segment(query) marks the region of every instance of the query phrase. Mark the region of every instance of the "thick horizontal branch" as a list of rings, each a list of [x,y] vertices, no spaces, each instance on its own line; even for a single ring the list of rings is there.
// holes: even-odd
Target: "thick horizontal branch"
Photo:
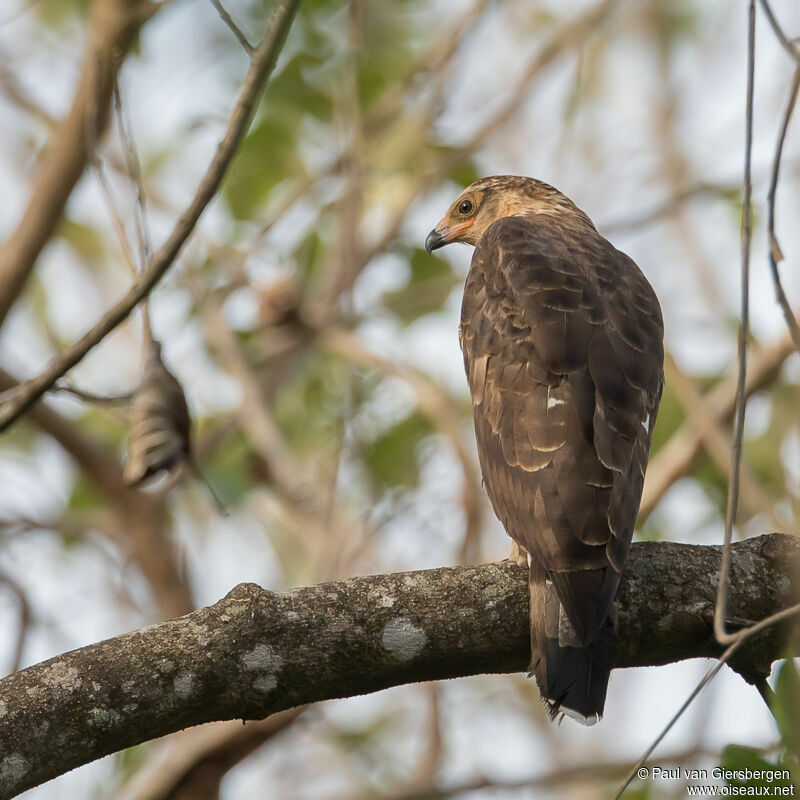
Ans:
[[[367,693],[406,683],[480,674],[524,671],[528,661],[528,594],[525,570],[502,561],[471,568],[451,568],[363,577],[276,593],[243,583],[214,605],[181,617],[74,651],[13,674],[0,683],[0,798],[7,798],[98,757],[194,725],[215,720],[256,719],[306,703]],[[635,543],[619,592],[619,667],[659,665],[687,658],[720,654],[712,633],[712,617],[722,548],[668,543]],[[728,624],[731,628],[757,621],[796,602],[800,584],[795,576],[800,560],[800,542],[793,536],[770,534],[734,544]],[[743,646],[733,667],[752,681],[768,672],[771,663],[785,654],[786,629],[766,631]]]

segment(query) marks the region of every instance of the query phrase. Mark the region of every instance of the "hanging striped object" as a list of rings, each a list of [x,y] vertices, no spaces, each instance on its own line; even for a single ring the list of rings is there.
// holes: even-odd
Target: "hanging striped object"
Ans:
[[[152,339],[142,381],[134,394],[130,412],[129,450],[122,476],[129,486],[136,486],[163,471],[171,471],[188,460],[191,452],[190,439],[191,422],[185,395],[179,382],[163,363],[161,356],[161,345]]]

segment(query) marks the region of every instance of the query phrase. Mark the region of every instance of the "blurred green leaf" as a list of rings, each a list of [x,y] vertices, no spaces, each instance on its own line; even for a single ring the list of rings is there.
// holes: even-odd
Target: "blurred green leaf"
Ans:
[[[775,684],[775,693],[773,709],[783,743],[788,750],[796,756],[800,756],[800,702],[800,678],[794,659],[786,659],[778,672]]]
[[[347,383],[349,372],[343,368],[340,361],[320,351],[311,351],[295,362],[293,375],[284,381],[276,395],[274,412],[276,421],[293,450],[306,454],[313,453],[320,459],[324,450],[330,444],[346,413],[343,404],[347,395]]]
[[[103,260],[105,251],[102,237],[95,228],[65,217],[61,221],[59,228],[59,234],[70,246],[78,257],[86,264]]]
[[[325,254],[323,240],[316,228],[311,230],[298,246],[293,254],[298,273],[302,278],[305,283],[311,280],[317,275],[319,265]]]
[[[211,457],[204,459],[200,466],[204,476],[226,506],[234,507],[240,503],[248,492],[260,483],[259,477],[254,475],[247,457],[249,450],[248,444],[243,437],[238,436],[224,447],[216,448]]]
[[[288,61],[279,74],[274,77],[269,86],[270,107],[280,108],[284,114],[293,114],[297,116],[307,113],[321,120],[329,121],[332,111],[332,104],[330,95],[316,84],[310,76],[314,69],[319,72],[323,65],[322,60],[315,54],[305,51],[297,54]]]
[[[736,777],[723,774],[723,778],[728,786],[760,788],[768,789],[771,793],[765,796],[774,796],[774,789],[794,786],[790,779],[773,775],[777,771],[788,770],[788,766],[780,757],[775,760],[769,760],[756,750],[742,746],[732,745],[725,748],[721,756],[720,767],[725,770],[730,770],[737,773]]]
[[[413,2],[400,3],[390,0],[375,0],[362,6],[360,38],[363,44],[359,51],[359,70],[358,77],[360,101],[363,108],[370,108],[389,84],[401,80],[407,75],[409,60],[412,56],[410,45],[415,33],[412,10]]]
[[[79,17],[84,18],[88,16],[88,11],[92,0],[38,0],[32,5],[39,18],[45,25],[57,29],[73,17]]]
[[[405,286],[399,289],[388,291],[383,294],[383,305],[392,312],[405,324],[409,324],[423,315],[440,311],[454,287],[460,283],[460,279],[447,261],[436,256],[428,255],[422,248],[409,248],[409,277]]]
[[[459,162],[449,173],[447,177],[452,181],[461,187],[465,187],[478,180],[481,176],[476,165],[470,158]]]
[[[775,499],[786,494],[787,477],[783,461],[778,457],[787,432],[800,421],[797,410],[800,406],[800,388],[795,384],[779,382],[769,388],[770,408],[768,426],[762,435],[753,439],[746,439],[744,445],[744,457],[753,469],[759,481]]]
[[[418,445],[423,438],[434,432],[429,419],[418,412],[414,412],[374,441],[364,445],[364,459],[372,475],[378,482],[388,486],[399,486],[414,487],[418,485],[419,477]]]
[[[83,472],[80,472],[75,483],[67,508],[73,511],[79,511],[84,512],[98,509],[105,505],[106,499],[100,495],[94,485],[85,476]]]
[[[223,187],[223,194],[234,216],[239,219],[251,219],[275,185],[288,177],[303,173],[302,165],[295,148],[297,137],[296,122],[273,114],[260,120],[244,141],[231,167]]]

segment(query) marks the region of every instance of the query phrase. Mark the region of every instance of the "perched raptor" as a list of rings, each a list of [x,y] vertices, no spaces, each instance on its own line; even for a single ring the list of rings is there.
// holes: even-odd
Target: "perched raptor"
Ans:
[[[528,177],[500,176],[483,178],[465,189],[426,240],[428,253],[453,241],[475,245],[462,305],[460,338],[470,390],[481,471],[493,508],[513,541],[512,557],[529,566],[531,645],[530,669],[553,718],[561,711],[591,725],[602,715],[615,650],[614,601],[638,513],[653,427],[663,385],[663,323],[657,296],[636,264],[599,234],[588,216],[552,186]]]

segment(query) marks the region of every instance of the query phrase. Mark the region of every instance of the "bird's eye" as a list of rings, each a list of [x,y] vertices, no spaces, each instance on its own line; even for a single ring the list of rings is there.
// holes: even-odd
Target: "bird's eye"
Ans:
[[[461,202],[458,208],[459,213],[462,215],[467,215],[471,213],[474,207],[473,202],[467,199]]]

